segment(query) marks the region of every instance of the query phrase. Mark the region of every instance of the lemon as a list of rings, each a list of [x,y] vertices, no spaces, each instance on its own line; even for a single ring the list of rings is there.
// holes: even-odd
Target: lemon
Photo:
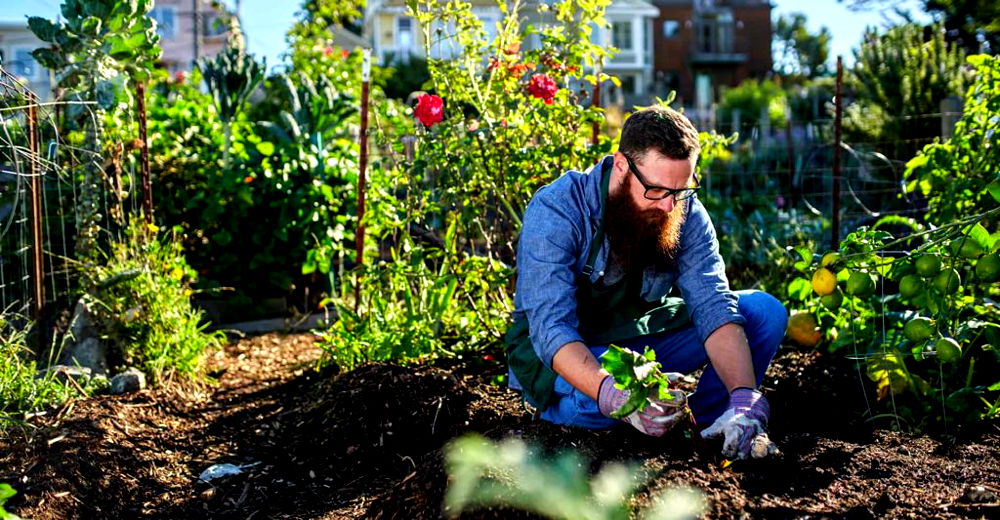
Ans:
[[[906,298],[913,298],[924,291],[924,280],[917,275],[913,274],[909,274],[900,279],[899,290],[900,295]]]
[[[847,282],[847,293],[862,298],[872,294],[875,288],[875,284],[870,275],[862,272],[852,272]]]
[[[978,261],[975,267],[976,278],[983,282],[994,282],[1000,279],[1000,255],[995,253],[983,257]]]
[[[961,281],[958,271],[954,269],[948,269],[943,271],[942,271],[933,279],[932,283],[935,289],[940,293],[944,295],[949,295],[955,293],[959,288]]]
[[[917,343],[924,341],[930,338],[935,331],[935,325],[933,320],[925,317],[918,317],[911,320],[904,325],[903,333],[906,338],[912,342]]]
[[[962,351],[958,342],[952,338],[940,338],[935,343],[935,349],[937,353],[937,357],[944,363],[954,363],[960,361],[962,356]]]
[[[814,272],[811,283],[814,291],[821,296],[825,296],[833,293],[836,288],[837,281],[834,273],[825,267],[821,267]]]
[[[822,256],[821,262],[821,266],[824,267],[835,263],[839,261],[840,257],[839,253],[835,252],[830,252]]]
[[[938,257],[931,255],[925,255],[918,258],[915,263],[916,270],[919,275],[926,278],[935,276],[941,271],[941,262]]]
[[[843,292],[838,289],[833,292],[820,298],[820,303],[825,307],[831,311],[835,311],[842,305],[844,298]]]
[[[820,341],[823,335],[814,316],[810,313],[806,312],[800,312],[794,314],[789,318],[786,333],[789,338],[803,346],[810,347],[815,347]]]
[[[966,237],[961,237],[954,240],[950,243],[950,251],[955,255],[970,259],[979,258],[984,252],[983,248],[976,242]]]

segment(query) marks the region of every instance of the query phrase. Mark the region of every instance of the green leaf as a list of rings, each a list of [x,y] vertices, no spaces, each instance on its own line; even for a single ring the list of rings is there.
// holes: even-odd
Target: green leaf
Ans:
[[[810,295],[812,290],[811,283],[807,280],[803,278],[795,278],[789,285],[787,289],[787,295],[792,298],[798,301],[805,301]]]
[[[256,144],[256,148],[258,152],[265,156],[272,156],[275,152],[275,145],[271,142],[267,141],[263,141]]]
[[[102,20],[99,18],[94,16],[90,16],[83,20],[81,27],[81,32],[88,36],[96,38],[100,33],[102,26]]]
[[[994,199],[998,202],[1000,202],[1000,177],[992,182],[987,186],[987,190]]]
[[[51,49],[47,48],[38,48],[31,52],[31,54],[40,65],[45,68],[51,70],[57,70],[61,69],[67,64],[62,54],[58,53]]]
[[[117,87],[112,81],[106,80],[101,80],[96,87],[96,100],[99,108],[105,110],[109,110],[115,106],[117,97]]]
[[[47,19],[41,17],[33,16],[28,18],[28,26],[33,33],[42,41],[48,43],[55,43],[56,37],[61,28]]]
[[[990,251],[992,244],[992,239],[989,232],[979,223],[978,223],[966,229],[965,232],[967,239],[971,240],[981,247],[985,251]]]

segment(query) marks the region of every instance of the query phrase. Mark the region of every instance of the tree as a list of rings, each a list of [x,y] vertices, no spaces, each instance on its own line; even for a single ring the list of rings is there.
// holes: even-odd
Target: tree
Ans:
[[[923,9],[945,27],[947,40],[962,46],[967,53],[985,52],[994,54],[1000,51],[1000,3],[995,0],[923,0]],[[841,2],[848,2],[851,9],[864,10],[884,9],[896,3],[890,0],[837,0]],[[903,14],[897,8],[897,13]]]
[[[811,79],[828,74],[829,70],[827,63],[830,55],[831,34],[824,25],[817,34],[810,33],[806,27],[806,16],[801,13],[792,13],[790,17],[780,16],[777,22],[774,34],[774,43],[780,52],[779,58],[775,66],[777,72],[787,77],[797,77],[807,79]]]
[[[847,77],[849,84],[857,100],[846,108],[844,127],[849,138],[880,142],[885,151],[899,158],[912,156],[922,145],[918,140],[936,137],[940,132],[940,119],[935,116],[940,110],[940,103],[945,97],[962,95],[968,74],[962,49],[946,41],[943,28],[937,25],[926,28],[918,24],[905,24],[888,29],[883,35],[874,29],[866,31],[861,48],[854,51],[856,64]],[[896,149],[889,149],[890,143]]]

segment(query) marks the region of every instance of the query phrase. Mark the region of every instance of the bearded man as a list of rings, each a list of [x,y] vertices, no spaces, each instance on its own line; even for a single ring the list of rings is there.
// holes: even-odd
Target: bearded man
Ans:
[[[696,194],[700,184],[695,171],[700,151],[697,131],[685,116],[669,108],[656,106],[636,111],[623,125],[618,153],[604,158],[587,173],[571,171],[536,192],[525,212],[518,247],[514,321],[505,338],[512,388],[519,390],[545,421],[600,430],[626,422],[647,435],[660,436],[687,417],[690,409],[705,438],[723,438],[722,452],[728,458],[760,457],[777,451],[766,435],[770,409],[758,387],[784,335],[788,313],[777,299],[760,291],[730,291],[713,224]],[[619,390],[597,359],[611,344],[639,352],[650,346],[666,372],[690,373],[705,366],[696,390],[689,396],[675,389],[670,400],[651,399],[620,421],[610,417],[628,400],[628,390]]]

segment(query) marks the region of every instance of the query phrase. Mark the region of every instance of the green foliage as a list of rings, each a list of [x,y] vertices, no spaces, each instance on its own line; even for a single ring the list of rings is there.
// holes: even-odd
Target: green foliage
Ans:
[[[733,132],[741,132],[757,125],[765,116],[773,128],[784,128],[787,123],[787,103],[785,91],[774,82],[770,80],[759,81],[749,78],[736,87],[724,89],[719,105],[719,117],[721,121],[727,123],[733,120],[735,111],[740,111],[741,128],[734,128]]]
[[[483,507],[506,507],[531,512],[551,519],[574,520],[623,520],[636,517],[651,520],[674,520],[698,518],[705,510],[704,499],[698,491],[680,488],[670,489],[654,498],[651,505],[634,517],[629,504],[647,478],[637,467],[618,463],[609,463],[593,476],[588,475],[587,465],[576,452],[566,451],[554,458],[548,458],[518,439],[510,438],[500,442],[491,441],[471,433],[454,441],[445,448],[445,462],[449,476],[449,486],[445,496],[445,513],[450,517],[456,517],[464,512]]]
[[[937,137],[940,132],[940,118],[934,114],[939,114],[941,101],[950,96],[960,96],[965,86],[967,73],[963,66],[965,53],[958,47],[947,42],[941,26],[923,27],[914,23],[889,28],[883,35],[872,29],[867,30],[860,48],[855,51],[856,64],[847,76],[848,85],[854,92],[856,100],[845,108],[844,123],[845,138],[878,143],[892,157],[911,157],[919,148],[920,144],[895,142]]]
[[[904,175],[907,192],[918,193],[927,198],[929,220],[936,225],[942,225],[961,217],[983,213],[996,206],[1000,199],[1000,174],[995,170],[1000,161],[1000,152],[994,144],[996,137],[1000,132],[1000,118],[995,117],[1000,111],[1000,59],[994,56],[978,55],[969,57],[968,61],[977,69],[976,79],[966,94],[962,117],[956,125],[952,138],[945,142],[928,145],[907,163]],[[998,220],[994,217],[982,223],[989,228],[995,228]]]
[[[20,316],[4,313],[0,315],[0,429],[6,427],[8,421],[15,421],[24,414],[41,410],[48,406],[64,401],[78,393],[76,389],[57,380],[54,372],[46,372],[38,374],[33,352],[28,345],[28,324]],[[2,512],[3,493],[0,488],[0,512]],[[21,327],[14,324],[19,322],[24,323]]]
[[[21,520],[20,517],[12,513],[7,512],[3,507],[6,502],[17,493],[8,483],[0,483],[0,520]]]
[[[780,57],[775,66],[775,70],[782,75],[791,79],[810,79],[829,74],[830,43],[832,35],[824,25],[817,34],[811,34],[806,26],[806,16],[801,13],[792,13],[787,17],[783,15],[779,16],[774,31],[774,39],[780,52]]]
[[[629,398],[623,406],[611,415],[620,419],[643,407],[645,403],[650,402],[650,394],[655,395],[658,400],[669,401],[675,398],[669,391],[671,383],[665,374],[659,371],[661,364],[655,361],[656,353],[647,346],[643,354],[622,348],[612,344],[606,352],[601,356],[601,365],[614,379],[616,388],[630,392]]]
[[[224,337],[221,332],[207,334],[203,332],[206,325],[201,324],[201,313],[190,306],[191,284],[196,274],[188,265],[182,254],[182,247],[172,232],[158,239],[155,228],[133,219],[123,240],[112,244],[105,264],[84,272],[89,288],[85,297],[94,302],[95,325],[103,336],[110,340],[109,362],[140,367],[156,380],[168,379],[175,374],[200,377],[203,354],[222,345]]]
[[[202,72],[205,82],[214,102],[216,112],[223,123],[225,135],[223,167],[229,167],[229,151],[231,139],[231,125],[247,99],[263,80],[266,63],[258,64],[252,55],[247,54],[242,46],[238,44],[239,39],[233,38],[225,48],[213,58],[203,58],[199,60],[198,67]]]

